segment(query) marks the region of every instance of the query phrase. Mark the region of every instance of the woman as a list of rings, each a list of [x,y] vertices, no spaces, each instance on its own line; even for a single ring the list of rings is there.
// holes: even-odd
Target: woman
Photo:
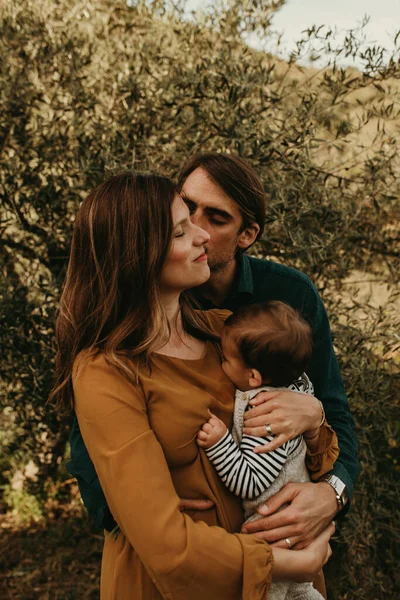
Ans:
[[[232,419],[234,387],[222,372],[217,342],[226,311],[194,311],[183,291],[206,282],[209,272],[204,245],[210,236],[190,222],[188,210],[171,181],[162,177],[126,173],[111,178],[96,188],[84,201],[75,222],[70,261],[57,324],[57,385],[52,395],[60,406],[74,406],[82,434],[111,510],[121,530],[117,538],[109,536],[104,545],[101,582],[101,598],[122,600],[185,599],[266,599],[271,579],[311,580],[330,556],[328,541],[335,527],[330,527],[305,550],[272,549],[264,541],[238,533],[243,519],[240,501],[226,490],[196,442],[196,436],[210,409],[230,427]],[[211,510],[189,515],[179,511],[179,497],[211,499],[215,505]]]

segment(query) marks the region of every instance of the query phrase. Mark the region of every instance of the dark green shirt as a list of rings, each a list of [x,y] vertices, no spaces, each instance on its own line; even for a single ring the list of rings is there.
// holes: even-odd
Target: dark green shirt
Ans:
[[[243,254],[238,262],[238,269],[232,292],[220,308],[224,308],[234,311],[245,305],[273,300],[280,300],[299,310],[305,319],[311,324],[313,331],[313,354],[307,372],[314,386],[316,397],[322,401],[326,414],[327,420],[336,432],[339,442],[340,454],[334,466],[332,473],[338,476],[346,485],[350,499],[360,469],[357,459],[357,442],[354,432],[354,424],[333,348],[329,322],[323,303],[315,287],[306,275],[294,269],[266,260],[253,258]],[[74,419],[71,435],[71,461],[68,465],[69,472],[77,478],[82,497],[85,505],[98,526],[105,525],[108,530],[112,529],[113,523],[93,465],[88,454],[80,433],[77,421]],[[216,308],[212,302],[195,293],[204,310]]]

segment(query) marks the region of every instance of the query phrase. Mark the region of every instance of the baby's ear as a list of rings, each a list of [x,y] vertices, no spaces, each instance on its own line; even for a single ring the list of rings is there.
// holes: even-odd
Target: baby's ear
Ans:
[[[251,369],[249,373],[249,386],[253,388],[256,388],[261,387],[262,383],[263,383],[263,379],[260,372],[256,369]]]

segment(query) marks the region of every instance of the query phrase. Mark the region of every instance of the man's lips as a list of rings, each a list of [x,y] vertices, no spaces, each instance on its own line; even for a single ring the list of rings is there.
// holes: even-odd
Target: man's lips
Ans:
[[[194,261],[195,262],[207,261],[207,256],[206,252],[203,252],[202,254],[197,257]]]

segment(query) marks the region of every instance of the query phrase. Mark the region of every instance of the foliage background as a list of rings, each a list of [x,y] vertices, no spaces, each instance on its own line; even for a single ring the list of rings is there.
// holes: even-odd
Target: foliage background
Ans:
[[[362,470],[351,511],[341,527],[327,571],[330,599],[341,600],[356,598],[393,600],[398,597],[399,502],[395,482],[399,472],[399,220],[400,73],[398,52],[383,65],[381,49],[373,46],[362,52],[359,41],[363,31],[350,33],[343,44],[335,46],[328,28],[308,31],[288,63],[244,45],[243,38],[253,32],[267,36],[272,15],[285,1],[220,1],[190,22],[184,15],[182,2],[100,0],[5,0],[0,9],[0,175],[1,225],[0,333],[1,351],[0,413],[1,557],[1,586],[10,598],[97,598],[102,536],[92,531],[79,502],[76,487],[65,470],[69,418],[44,407],[52,382],[54,358],[53,332],[57,303],[65,271],[73,219],[81,200],[105,175],[126,168],[160,171],[175,176],[186,158],[196,151],[214,150],[239,153],[252,163],[263,179],[270,199],[265,237],[253,252],[298,267],[312,277],[322,294],[331,318],[334,339],[359,436]],[[329,69],[300,68],[296,61],[311,47],[330,58]],[[338,68],[336,60],[344,56],[359,55],[363,70]]]

